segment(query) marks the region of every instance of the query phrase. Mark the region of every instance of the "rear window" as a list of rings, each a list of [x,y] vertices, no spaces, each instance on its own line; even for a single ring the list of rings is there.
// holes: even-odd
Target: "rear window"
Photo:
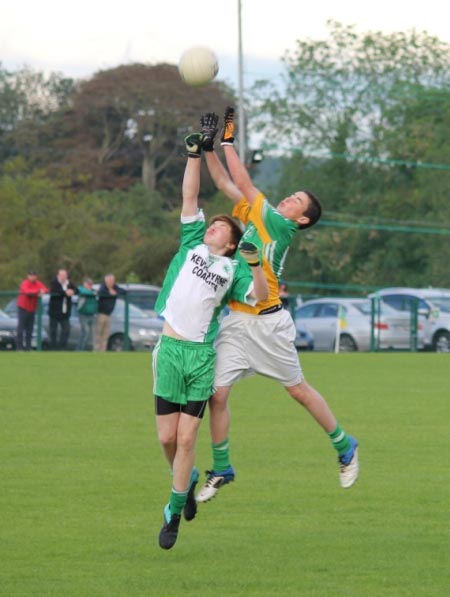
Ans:
[[[371,306],[371,301],[367,300],[369,301],[360,302],[356,302],[352,303],[353,306],[364,315],[370,315],[372,307]]]

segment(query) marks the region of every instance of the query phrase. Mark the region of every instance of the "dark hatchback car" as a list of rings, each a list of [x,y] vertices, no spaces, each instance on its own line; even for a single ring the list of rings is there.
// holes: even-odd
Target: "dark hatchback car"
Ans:
[[[11,317],[0,309],[0,350],[17,350],[17,317]],[[42,330],[42,349],[49,349],[49,341],[45,330]],[[36,329],[35,327],[32,337],[32,349],[37,349],[37,336]]]

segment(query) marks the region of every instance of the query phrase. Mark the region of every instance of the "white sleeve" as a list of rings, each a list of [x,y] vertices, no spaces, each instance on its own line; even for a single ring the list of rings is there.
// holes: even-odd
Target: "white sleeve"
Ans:
[[[182,224],[188,224],[199,221],[204,223],[205,219],[204,213],[202,209],[199,209],[197,213],[197,214],[190,216],[181,216],[180,220]]]

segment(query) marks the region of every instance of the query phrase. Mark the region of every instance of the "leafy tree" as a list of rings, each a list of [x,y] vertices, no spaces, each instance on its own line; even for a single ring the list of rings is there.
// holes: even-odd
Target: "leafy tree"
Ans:
[[[343,219],[357,224],[409,222],[450,225],[448,197],[450,156],[445,136],[450,124],[450,46],[424,33],[411,32],[386,35],[376,32],[357,34],[354,28],[330,21],[330,37],[323,41],[298,40],[296,50],[285,55],[286,74],[283,87],[278,88],[271,82],[259,82],[253,91],[253,126],[267,137],[283,144],[284,151],[295,150],[291,157],[286,159],[277,192],[281,198],[296,188],[312,188],[323,200],[325,208],[324,220]],[[370,284],[442,284],[443,264],[433,236],[358,229],[326,228],[320,227],[299,236],[304,241],[287,263],[287,275],[325,282]],[[424,168],[419,163],[443,164],[443,168]],[[448,274],[444,277],[450,287]]]
[[[41,171],[30,171],[29,166],[22,158],[7,162],[0,174],[0,235],[2,239],[0,246],[0,289],[15,289],[30,267],[37,268],[41,279],[49,281],[59,267],[67,267],[74,282],[86,275],[98,280],[102,279],[106,272],[113,271],[119,280],[126,280],[131,272],[142,282],[160,283],[168,263],[175,252],[179,242],[179,213],[170,213],[162,207],[162,197],[156,192],[151,193],[141,185],[132,186],[128,191],[75,192],[63,188],[63,181],[50,179]]]
[[[134,64],[98,72],[92,79],[81,82],[77,91],[73,96],[71,106],[62,117],[63,134],[57,142],[61,157],[60,161],[73,181],[82,179],[90,189],[128,188],[140,180],[149,191],[158,190],[168,198],[178,190],[178,181],[174,182],[174,173],[184,168],[184,156],[183,137],[189,130],[198,128],[199,115],[207,109],[222,112],[232,97],[232,91],[223,84],[216,82],[201,88],[193,88],[183,84],[175,66],[167,64],[150,65]]]
[[[67,104],[68,100],[74,89],[74,81],[58,73],[52,73],[47,77],[41,72],[24,67],[15,72],[7,71],[0,66],[0,162],[19,153],[26,157],[35,153],[41,153],[43,146],[36,132],[46,125],[53,114]]]

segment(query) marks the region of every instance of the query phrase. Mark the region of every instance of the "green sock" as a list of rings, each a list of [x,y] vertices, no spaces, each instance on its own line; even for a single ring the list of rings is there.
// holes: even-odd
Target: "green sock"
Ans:
[[[229,444],[228,438],[221,442],[216,444],[212,443],[213,463],[213,470],[216,472],[222,472],[228,469],[230,465]]]
[[[179,492],[172,488],[170,499],[170,510],[171,514],[176,514],[180,515],[186,503],[187,497],[187,491]]]
[[[337,451],[340,456],[346,453],[351,447],[349,437],[338,424],[336,428],[332,433],[328,433],[333,446]]]

